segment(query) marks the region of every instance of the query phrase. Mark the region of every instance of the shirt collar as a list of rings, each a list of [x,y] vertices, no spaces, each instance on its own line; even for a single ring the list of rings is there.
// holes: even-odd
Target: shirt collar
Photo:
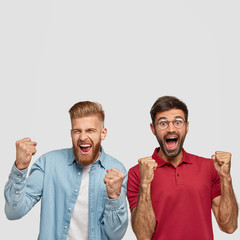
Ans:
[[[160,167],[161,167],[167,164],[169,164],[163,160],[163,159],[159,157],[158,152],[160,149],[160,147],[159,147],[157,148],[156,148],[152,156],[152,157],[157,163],[159,168]],[[183,154],[183,158],[180,164],[182,163],[186,163],[191,164],[193,163],[191,159],[189,158],[189,154],[183,149],[182,148]]]
[[[101,145],[100,150],[100,156],[98,158],[92,165],[96,164],[100,164],[102,167],[106,168],[106,155]],[[77,161],[74,154],[73,150],[73,146],[70,150],[69,154],[68,163],[69,166],[75,163],[77,163]]]
[[[68,150],[70,150],[69,153],[68,164],[69,166],[75,163],[76,161],[73,150],[73,147]]]

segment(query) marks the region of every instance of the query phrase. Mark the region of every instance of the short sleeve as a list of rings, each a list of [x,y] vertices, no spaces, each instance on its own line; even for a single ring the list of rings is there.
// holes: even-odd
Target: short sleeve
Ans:
[[[221,195],[221,184],[219,175],[214,166],[213,161],[211,161],[211,165],[212,179],[212,184],[211,199],[213,199],[220,195]]]
[[[137,164],[136,166],[130,169],[128,173],[127,193],[127,196],[129,203],[130,210],[137,206],[138,198],[139,189],[140,179],[140,174],[139,167]]]

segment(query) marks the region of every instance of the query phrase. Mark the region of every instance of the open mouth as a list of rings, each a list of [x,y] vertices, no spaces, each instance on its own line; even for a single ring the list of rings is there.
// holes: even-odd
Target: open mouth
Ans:
[[[178,136],[176,135],[173,136],[169,135],[171,136],[166,136],[165,140],[166,146],[168,150],[172,150],[176,148],[177,148],[178,144]]]
[[[92,145],[90,144],[80,144],[79,146],[82,154],[86,155],[87,154],[91,151],[92,147]]]

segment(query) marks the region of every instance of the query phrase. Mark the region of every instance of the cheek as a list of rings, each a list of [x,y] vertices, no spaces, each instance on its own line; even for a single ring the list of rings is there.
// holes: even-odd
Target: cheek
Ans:
[[[72,143],[75,145],[77,145],[78,139],[78,137],[76,136],[72,136]]]
[[[184,130],[180,132],[179,131],[180,137],[185,139],[187,133],[187,129]]]
[[[101,135],[93,135],[88,138],[92,141],[90,142],[93,142],[95,145],[101,141]]]
[[[161,138],[162,138],[166,135],[164,134],[167,134],[167,131],[159,131],[161,130],[157,131],[155,129],[155,135]]]
[[[163,137],[164,135],[163,134],[159,134],[157,131],[155,135],[157,139],[163,141]]]

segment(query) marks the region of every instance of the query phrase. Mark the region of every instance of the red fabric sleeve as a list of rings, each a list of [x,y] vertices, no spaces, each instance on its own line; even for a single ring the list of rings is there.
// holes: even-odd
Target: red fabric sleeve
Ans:
[[[128,175],[127,192],[127,197],[129,202],[130,210],[137,206],[138,199],[139,187],[140,179],[140,175],[139,166],[137,165],[135,166],[129,170]]]
[[[221,195],[221,187],[220,178],[218,173],[215,168],[212,160],[211,159],[212,180],[212,188],[211,199],[213,199],[218,196]]]

